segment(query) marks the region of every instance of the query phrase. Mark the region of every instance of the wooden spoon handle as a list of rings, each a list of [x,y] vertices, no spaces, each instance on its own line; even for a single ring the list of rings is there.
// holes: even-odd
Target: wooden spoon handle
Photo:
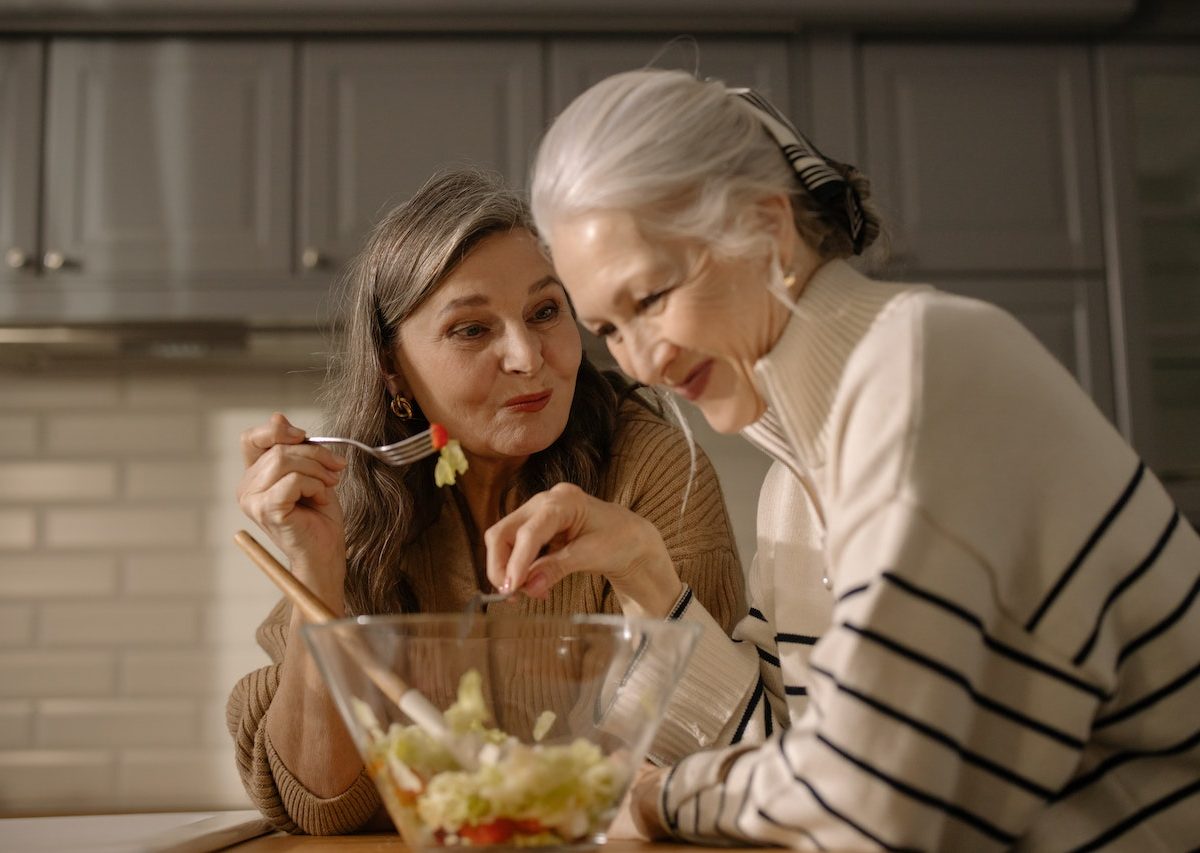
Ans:
[[[287,569],[251,535],[244,530],[238,530],[233,539],[251,559],[301,612],[308,621],[319,624],[338,618],[313,592]]]
[[[441,712],[416,690],[411,688],[393,671],[380,665],[361,638],[353,635],[343,637],[343,648],[374,684],[412,720],[445,745],[465,768],[472,769],[477,766],[477,757],[448,732]],[[258,567],[270,578],[310,622],[321,624],[337,618],[319,598],[287,569],[251,535],[244,530],[238,530],[233,539]]]

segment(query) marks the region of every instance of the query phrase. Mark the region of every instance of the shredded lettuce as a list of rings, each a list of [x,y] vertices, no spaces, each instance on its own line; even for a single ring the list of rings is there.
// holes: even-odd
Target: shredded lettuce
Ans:
[[[480,764],[474,771],[462,768],[450,753],[421,728],[393,723],[386,733],[373,739],[368,767],[381,785],[391,786],[386,800],[407,812],[398,822],[410,827],[419,824],[428,836],[427,843],[453,845],[500,843],[521,846],[544,846],[582,839],[603,829],[624,788],[626,773],[620,762],[583,737],[564,744],[525,744],[489,725],[479,672],[470,670],[460,680],[457,699],[443,714],[452,734],[475,741]],[[539,716],[533,732],[537,741],[551,728],[556,716],[547,710]]]

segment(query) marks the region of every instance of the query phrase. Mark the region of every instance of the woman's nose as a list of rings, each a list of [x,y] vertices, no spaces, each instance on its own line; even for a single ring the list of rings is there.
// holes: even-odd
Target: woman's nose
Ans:
[[[504,336],[504,350],[502,354],[502,368],[505,372],[514,373],[534,373],[538,370],[543,362],[541,340],[533,331],[523,328],[513,330]]]
[[[656,336],[635,333],[628,336],[626,346],[626,357],[632,369],[627,371],[638,381],[648,385],[657,385],[668,384],[667,379],[670,367],[679,352],[678,347]]]

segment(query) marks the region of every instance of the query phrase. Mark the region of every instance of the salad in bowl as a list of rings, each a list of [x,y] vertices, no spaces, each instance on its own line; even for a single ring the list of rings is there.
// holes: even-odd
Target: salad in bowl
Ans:
[[[589,847],[600,842],[647,749],[694,644],[696,628],[677,623],[604,616],[553,617],[414,615],[348,619],[305,627],[304,633],[383,803],[405,842],[412,848],[477,847]],[[374,664],[387,666],[440,711],[444,724],[436,734],[409,717],[381,691],[356,659],[365,644]]]

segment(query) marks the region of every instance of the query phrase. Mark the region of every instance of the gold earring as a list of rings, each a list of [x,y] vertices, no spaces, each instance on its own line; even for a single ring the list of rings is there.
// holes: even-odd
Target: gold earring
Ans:
[[[794,271],[790,271],[781,279],[785,289],[789,290],[793,288],[796,282],[796,274]]]
[[[398,418],[404,420],[411,420],[414,416],[414,411],[412,402],[401,394],[396,394],[392,399],[389,406],[392,413]]]

